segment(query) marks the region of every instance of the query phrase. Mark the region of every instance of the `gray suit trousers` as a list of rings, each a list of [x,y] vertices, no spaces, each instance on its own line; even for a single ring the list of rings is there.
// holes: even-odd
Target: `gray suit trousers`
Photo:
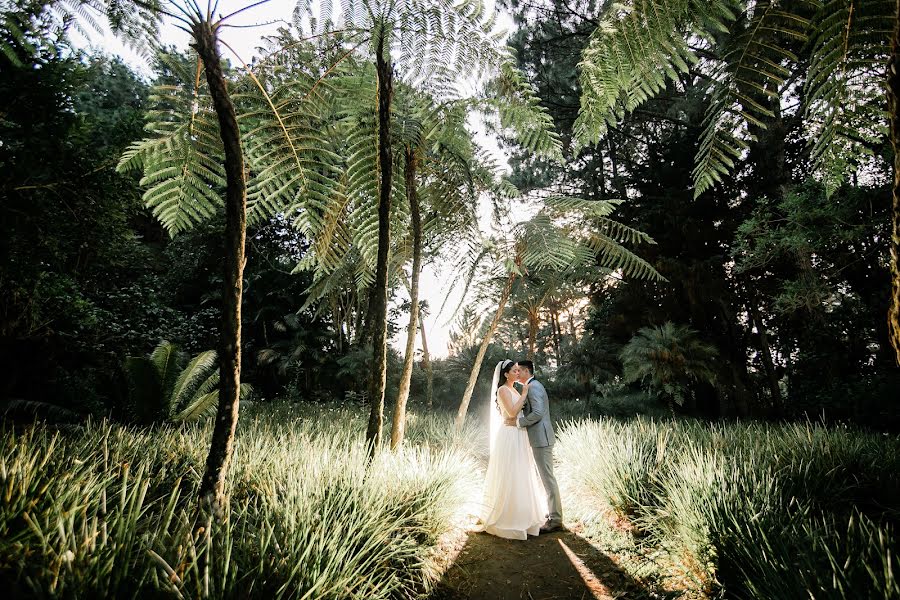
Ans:
[[[547,495],[547,500],[549,511],[549,520],[562,523],[562,511],[559,488],[554,474],[553,455],[553,446],[544,446],[542,447],[532,447],[534,457],[538,471]]]

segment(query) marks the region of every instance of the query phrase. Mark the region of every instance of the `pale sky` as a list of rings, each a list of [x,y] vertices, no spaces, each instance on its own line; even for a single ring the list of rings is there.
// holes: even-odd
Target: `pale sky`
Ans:
[[[249,63],[255,54],[263,36],[274,33],[277,28],[285,24],[281,19],[288,20],[296,4],[296,0],[272,0],[229,20],[232,25],[263,25],[246,28],[229,28],[222,31],[221,39],[231,47],[242,60]],[[448,321],[451,312],[458,302],[461,290],[457,289],[441,315],[437,314],[450,286],[449,276],[446,267],[439,274],[433,265],[425,265],[420,282],[420,298],[429,302],[430,314],[424,321],[430,353],[436,357],[446,356],[451,325]],[[95,48],[111,54],[119,55],[143,75],[150,77],[152,72],[146,60],[111,34],[97,35],[87,39],[72,31],[72,37],[76,44],[83,48]],[[475,132],[477,142],[495,155],[498,164],[508,169],[508,158],[478,120],[472,120],[469,127]],[[167,22],[162,28],[161,39],[164,45],[173,45],[179,48],[187,48],[189,39],[187,34]],[[217,14],[226,15],[249,4],[248,0],[220,0]],[[400,317],[401,331],[390,343],[402,353],[405,346],[406,336],[405,325],[409,316],[405,315]],[[499,19],[500,27],[509,31],[513,28],[511,16],[502,12]],[[481,212],[482,229],[487,232],[491,228],[488,210],[484,205]],[[222,56],[235,63],[239,62],[228,48],[222,47]],[[401,289],[398,295],[391,301],[397,304],[408,298],[405,290]],[[416,348],[420,350],[420,339],[417,335]],[[493,1],[487,0],[487,8],[491,8]],[[472,87],[470,82],[464,87]]]

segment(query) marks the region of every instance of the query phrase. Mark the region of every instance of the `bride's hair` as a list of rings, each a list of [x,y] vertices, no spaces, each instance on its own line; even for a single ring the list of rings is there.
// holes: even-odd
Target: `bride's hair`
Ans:
[[[503,386],[506,382],[505,376],[511,369],[516,363],[513,361],[508,359],[503,362],[500,372],[500,376],[497,387],[498,389]]]
[[[494,402],[498,411],[502,414],[502,412],[499,401],[499,390],[506,382],[506,375],[517,362],[507,359],[502,364],[499,375],[499,378],[496,390],[494,396]]]

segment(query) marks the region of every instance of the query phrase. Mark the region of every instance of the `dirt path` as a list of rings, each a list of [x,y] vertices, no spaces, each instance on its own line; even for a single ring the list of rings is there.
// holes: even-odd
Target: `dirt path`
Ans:
[[[508,600],[595,599],[644,598],[648,596],[639,583],[619,568],[611,558],[573,532],[565,531],[530,538],[526,541],[507,540],[482,533],[470,533],[464,541],[464,545],[441,581],[434,596],[434,600]]]

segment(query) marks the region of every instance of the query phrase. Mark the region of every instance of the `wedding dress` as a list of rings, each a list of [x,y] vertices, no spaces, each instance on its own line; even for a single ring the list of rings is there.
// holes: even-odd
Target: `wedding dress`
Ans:
[[[524,428],[501,424],[492,433],[490,457],[485,478],[480,530],[503,538],[525,540],[528,535],[538,535],[540,527],[545,523],[547,511],[546,498],[535,463],[527,432]],[[501,419],[513,416],[507,414],[502,402],[491,402],[490,411],[500,410]],[[521,397],[515,390],[510,390],[514,405]],[[495,386],[496,394],[501,390]]]

